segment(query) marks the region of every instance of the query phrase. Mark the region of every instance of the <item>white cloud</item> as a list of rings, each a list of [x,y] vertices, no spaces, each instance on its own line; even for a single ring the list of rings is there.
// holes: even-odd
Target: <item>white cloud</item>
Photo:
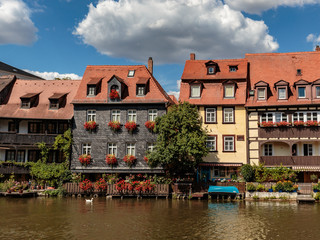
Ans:
[[[37,40],[37,36],[36,35],[37,29],[34,25],[30,18],[31,11],[25,3],[21,0],[0,0],[0,44],[10,44],[27,45]]]
[[[231,7],[231,8],[239,11],[243,11],[248,13],[259,14],[264,11],[282,6],[293,7],[302,6],[308,4],[319,4],[320,0],[225,0],[223,1]]]
[[[314,48],[315,46],[320,44],[320,35],[317,36],[313,34],[309,34],[306,38],[307,43],[308,42],[312,42],[313,46]]]
[[[25,69],[23,70],[25,71],[35,75],[45,79],[48,80],[54,80],[56,78],[62,79],[69,78],[73,80],[81,80],[82,78],[83,77],[76,74],[72,73],[59,74],[61,73],[55,72],[45,72],[33,71]]]
[[[218,0],[121,0],[117,1],[109,0],[100,0],[96,6],[90,3],[88,15],[75,27],[74,34],[79,36],[83,42],[96,48],[100,53],[115,57],[122,57],[144,63],[151,55],[157,63],[181,63],[185,61],[191,52],[195,52],[200,59],[243,57],[245,52],[271,52],[278,49],[278,44],[268,32],[268,28],[263,21],[257,21],[244,17],[242,13],[232,9]]]
[[[168,91],[167,94],[170,95],[174,95],[177,99],[178,100],[179,99],[180,89],[181,80],[177,80],[177,87],[178,91]]]

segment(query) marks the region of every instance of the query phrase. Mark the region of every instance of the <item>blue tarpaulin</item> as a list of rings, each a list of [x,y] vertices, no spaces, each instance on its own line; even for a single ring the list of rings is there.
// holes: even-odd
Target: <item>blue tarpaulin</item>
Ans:
[[[231,194],[235,194],[239,193],[239,191],[236,187],[232,186],[209,186],[208,192],[209,194],[212,193],[222,193]]]

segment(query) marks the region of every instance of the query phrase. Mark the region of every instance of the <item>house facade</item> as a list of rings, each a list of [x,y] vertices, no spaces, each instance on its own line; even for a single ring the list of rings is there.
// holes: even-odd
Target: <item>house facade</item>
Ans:
[[[300,171],[299,176],[299,181],[309,182],[312,174],[320,176],[320,129],[319,125],[320,117],[320,70],[319,66],[320,60],[320,51],[317,50],[313,52],[281,53],[251,54],[246,54],[246,58],[250,65],[250,89],[246,105],[248,117],[248,156],[251,164],[256,164],[263,163],[268,167],[280,166],[281,165]]]
[[[245,103],[246,99],[247,87],[248,64],[246,59],[210,60],[195,60],[195,54],[190,54],[190,60],[186,61],[183,73],[181,78],[180,97],[180,101],[186,101],[197,106],[201,117],[202,123],[208,134],[207,146],[209,150],[209,154],[205,157],[200,165],[200,171],[201,177],[210,180],[214,180],[224,178],[230,178],[237,173],[239,167],[247,163],[247,140]]]
[[[153,62],[151,57],[148,62],[148,69],[145,65],[127,66],[88,66],[85,72],[76,96],[73,101],[74,109],[73,148],[71,166],[71,171],[85,174],[93,179],[99,177],[104,173],[117,173],[121,174],[136,173],[161,173],[164,171],[160,167],[151,169],[148,165],[146,157],[148,151],[153,151],[157,136],[153,133],[152,129],[146,128],[147,122],[152,123],[156,117],[164,115],[170,105],[174,104],[173,100],[169,97],[157,81],[152,75],[153,67]],[[79,161],[79,157],[90,155],[90,163],[84,164]],[[114,164],[107,164],[107,156],[112,156],[116,159]],[[131,156],[133,160],[132,165],[124,161],[125,156]],[[93,121],[95,125],[94,129],[88,129],[88,124],[92,124]]]

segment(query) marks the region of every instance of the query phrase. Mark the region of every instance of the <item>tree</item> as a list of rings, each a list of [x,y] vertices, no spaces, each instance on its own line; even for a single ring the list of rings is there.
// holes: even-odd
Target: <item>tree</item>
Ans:
[[[241,168],[241,174],[246,182],[249,182],[254,181],[255,175],[255,171],[253,167],[249,164],[244,164]]]
[[[195,169],[202,160],[202,159],[208,152],[206,145],[207,135],[204,129],[202,129],[200,117],[196,107],[186,102],[173,106],[167,114],[156,119],[155,131],[158,135],[155,149],[152,153],[148,153],[149,165],[153,167],[160,165],[172,175],[177,174],[179,175],[188,172],[194,172]]]

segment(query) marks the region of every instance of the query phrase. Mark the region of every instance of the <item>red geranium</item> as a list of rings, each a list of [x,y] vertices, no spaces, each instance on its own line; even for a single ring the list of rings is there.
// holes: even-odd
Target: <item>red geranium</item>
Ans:
[[[280,121],[282,122],[278,122],[275,124],[279,127],[286,127],[291,126],[291,123],[290,123],[286,121]]]
[[[117,91],[114,89],[113,88],[110,92],[109,96],[111,100],[112,99],[113,100],[121,98],[120,97],[118,91]]]
[[[132,121],[128,121],[127,123],[126,121],[125,127],[128,131],[132,132],[133,131],[137,128],[136,122]]]
[[[306,124],[308,127],[312,127],[319,126],[319,123],[316,121],[308,120],[306,123]]]
[[[294,126],[301,127],[305,125],[304,121],[294,121]]]
[[[84,128],[87,130],[92,130],[96,129],[97,124],[96,123],[95,121],[87,121],[86,123],[85,121]]]
[[[83,190],[85,191],[92,190],[93,186],[91,181],[87,179],[84,180],[84,181],[80,183],[79,187]]]
[[[147,164],[149,160],[148,157],[144,156],[144,160]]]
[[[155,125],[155,121],[149,121],[145,122],[146,129],[147,128],[152,131],[154,129]]]
[[[129,167],[131,167],[135,164],[136,160],[136,157],[132,155],[126,155],[123,159]]]
[[[114,154],[108,154],[106,157],[106,163],[109,165],[116,165],[117,164],[117,160]]]
[[[100,180],[96,182],[95,182],[94,186],[96,190],[105,190],[107,189],[107,185],[106,181],[102,178],[100,178]]]
[[[116,183],[116,187],[117,191],[120,191],[118,192],[125,190],[126,188],[126,184],[124,180],[121,180]]]
[[[121,127],[120,122],[116,121],[110,121],[108,124],[108,125],[113,131],[117,131],[120,130]]]
[[[79,156],[79,160],[82,165],[89,165],[91,162],[91,155],[83,154]]]
[[[258,125],[261,127],[274,127],[275,123],[274,125],[274,122],[270,121],[267,122],[265,121],[262,122]]]

